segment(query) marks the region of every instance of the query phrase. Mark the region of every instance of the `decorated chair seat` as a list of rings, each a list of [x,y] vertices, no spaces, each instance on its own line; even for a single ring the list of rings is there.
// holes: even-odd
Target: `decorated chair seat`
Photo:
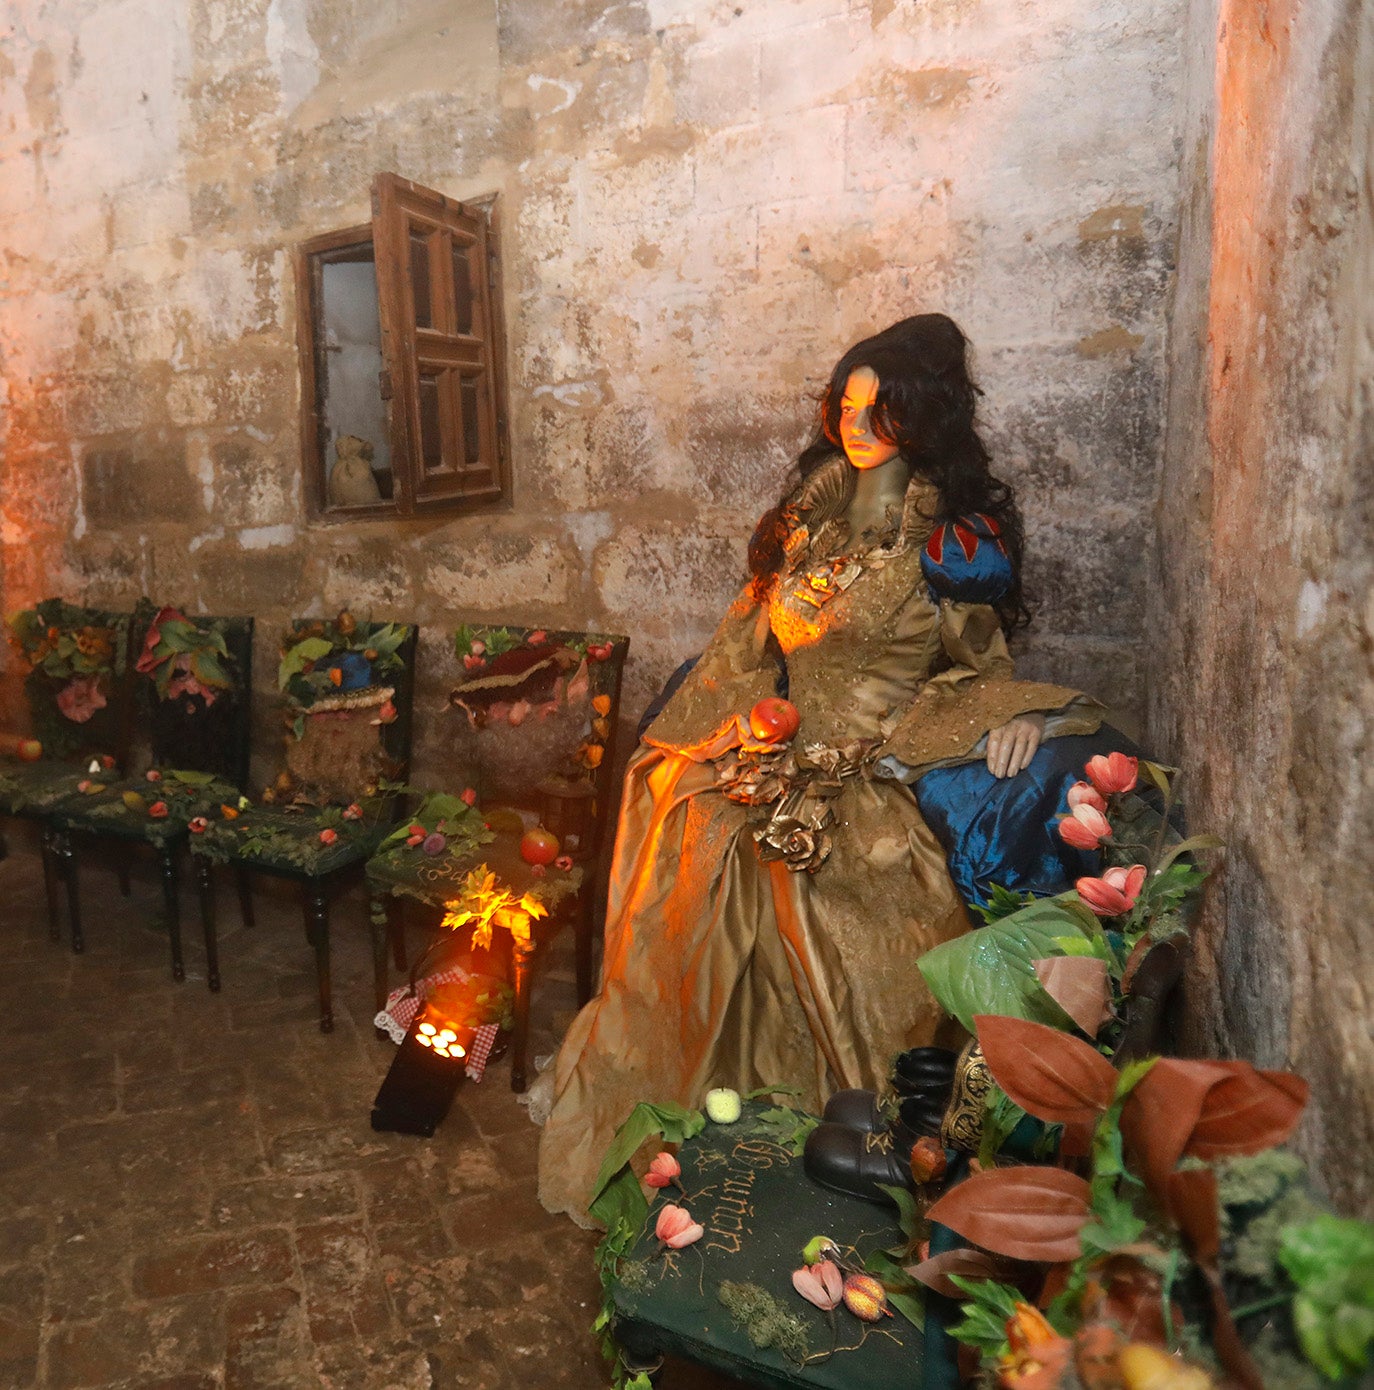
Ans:
[[[118,780],[87,776],[78,791],[51,808],[50,820],[60,833],[59,859],[67,890],[73,950],[84,950],[84,933],[79,902],[76,845],[86,837],[149,845],[158,854],[175,980],[184,979],[180,925],[178,857],[188,840],[212,818],[235,813],[247,778],[251,714],[252,617],[188,617],[175,608],[163,607],[144,632],[135,669],[136,713],[149,734],[153,765],[141,776]]]
[[[24,684],[31,725],[31,738],[5,737],[0,745],[0,817],[16,817],[38,822],[43,826],[42,848],[50,932],[54,940],[59,939],[57,897],[59,844],[56,830],[47,822],[50,809],[75,793],[81,781],[119,773],[126,761],[129,739],[129,646],[135,615],[73,605],[52,597],[7,618],[8,640],[28,669]]]
[[[571,916],[576,928],[577,991],[580,1004],[590,998],[592,982],[593,910],[610,809],[613,744],[628,639],[578,632],[503,626],[463,627],[454,636],[464,675],[449,697],[457,716],[453,744],[469,776],[466,789],[427,796],[414,816],[392,834],[366,866],[372,905],[375,986],[379,1009],[387,999],[387,940],[400,968],[405,968],[404,938],[387,905],[400,898],[425,903],[453,933],[454,954],[493,943],[493,925],[509,941],[514,985],[512,1087],[525,1089],[530,977],[538,951],[560,923]]]
[[[221,863],[301,883],[304,891],[305,932],[316,958],[321,1032],[333,1031],[329,938],[329,900],[347,874],[368,860],[388,834],[399,808],[399,789],[409,764],[417,629],[412,625],[360,622],[345,612],[332,622],[298,619],[285,637],[278,673],[286,731],[285,768],[256,804],[211,814],[191,840],[199,884],[209,987],[216,992],[221,984],[215,914],[213,867]]]

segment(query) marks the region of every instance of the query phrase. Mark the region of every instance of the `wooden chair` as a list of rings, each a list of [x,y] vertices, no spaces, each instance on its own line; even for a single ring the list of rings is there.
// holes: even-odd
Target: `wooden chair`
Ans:
[[[190,842],[197,870],[210,990],[220,989],[213,869],[217,862],[299,883],[303,890],[306,939],[315,953],[322,1033],[333,1031],[328,902],[343,880],[371,856],[388,833],[401,804],[397,789],[409,766],[418,629],[411,625],[354,622],[346,613],[330,623],[299,618],[287,636],[279,678],[287,725],[287,766],[259,805],[213,820]]]
[[[467,769],[486,832],[475,844],[453,794],[428,799],[412,823],[430,833],[449,817],[456,832],[440,851],[430,854],[415,836],[397,837],[367,863],[367,876],[371,895],[376,996],[379,1008],[386,1002],[388,941],[398,969],[406,968],[403,932],[390,904],[401,897],[419,901],[439,913],[471,893],[468,876],[483,866],[494,875],[493,891],[534,898],[547,912],[527,934],[512,935],[512,983],[515,991],[511,1089],[525,1089],[531,978],[537,955],[563,922],[571,918],[576,932],[577,998],[581,1005],[591,997],[595,905],[600,884],[600,860],[607,845],[615,735],[628,638],[574,631],[503,626],[461,627],[454,636],[465,677],[449,696],[458,716],[454,744]],[[536,822],[555,835],[566,858],[539,873],[522,859],[519,846],[525,827]]]
[[[42,826],[42,852],[50,936],[60,941],[58,900],[60,836],[48,822],[49,809],[75,793],[80,782],[92,776],[120,775],[127,760],[130,737],[130,650],[138,614],[78,606],[51,597],[7,620],[11,643],[30,667],[24,683],[33,738],[42,743],[42,758],[25,762],[14,756],[0,756],[0,817],[22,818]],[[87,771],[92,760],[101,765],[97,774]]]
[[[160,865],[175,981],[184,980],[178,883],[180,852],[203,822],[222,815],[224,806],[234,809],[247,782],[251,715],[253,618],[186,617],[175,609],[162,609],[144,635],[134,677],[138,723],[148,729],[153,764],[143,776],[92,785],[58,803],[48,815],[59,836],[59,864],[66,885],[73,951],[84,950],[76,849],[79,837],[116,840],[128,845],[148,845],[156,852]],[[252,917],[246,875],[239,880],[245,915]]]

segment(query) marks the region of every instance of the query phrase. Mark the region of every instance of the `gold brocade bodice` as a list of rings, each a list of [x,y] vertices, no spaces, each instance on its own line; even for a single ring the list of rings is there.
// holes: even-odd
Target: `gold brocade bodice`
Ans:
[[[788,662],[789,697],[801,713],[800,741],[835,746],[857,739],[882,739],[930,676],[941,649],[939,608],[930,599],[920,564],[920,550],[930,533],[935,508],[930,488],[914,485],[903,512],[882,535],[866,533],[849,548],[844,545],[847,529],[842,516],[820,525],[813,535],[803,526],[789,540],[786,559],[768,596],[768,623]]]

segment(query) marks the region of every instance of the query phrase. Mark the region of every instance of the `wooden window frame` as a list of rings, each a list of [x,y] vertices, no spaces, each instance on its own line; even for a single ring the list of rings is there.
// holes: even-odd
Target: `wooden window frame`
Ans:
[[[315,236],[296,247],[297,343],[301,388],[301,445],[307,507],[313,520],[326,521],[490,512],[511,507],[511,485],[503,303],[497,194],[462,203],[390,173],[378,174],[372,188],[373,222]],[[330,504],[328,442],[320,408],[320,387],[324,370],[323,265],[351,248],[370,248],[377,284],[382,369],[378,389],[386,408],[393,480],[393,497],[352,507]],[[424,240],[429,292],[425,323],[419,325],[411,263],[414,240]],[[469,274],[468,332],[461,331],[454,253],[461,247]],[[421,417],[421,379],[432,379],[430,430]],[[427,443],[432,464],[428,468],[422,451]]]

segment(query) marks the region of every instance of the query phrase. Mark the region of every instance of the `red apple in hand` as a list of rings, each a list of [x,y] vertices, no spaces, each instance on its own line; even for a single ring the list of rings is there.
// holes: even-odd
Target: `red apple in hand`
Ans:
[[[526,832],[520,843],[520,853],[525,862],[537,866],[545,866],[553,862],[559,853],[560,843],[557,837],[542,827],[537,827]]]
[[[780,697],[766,697],[754,705],[749,716],[749,725],[754,737],[763,742],[778,743],[790,740],[797,732],[800,722],[800,716],[796,707],[789,701]]]

